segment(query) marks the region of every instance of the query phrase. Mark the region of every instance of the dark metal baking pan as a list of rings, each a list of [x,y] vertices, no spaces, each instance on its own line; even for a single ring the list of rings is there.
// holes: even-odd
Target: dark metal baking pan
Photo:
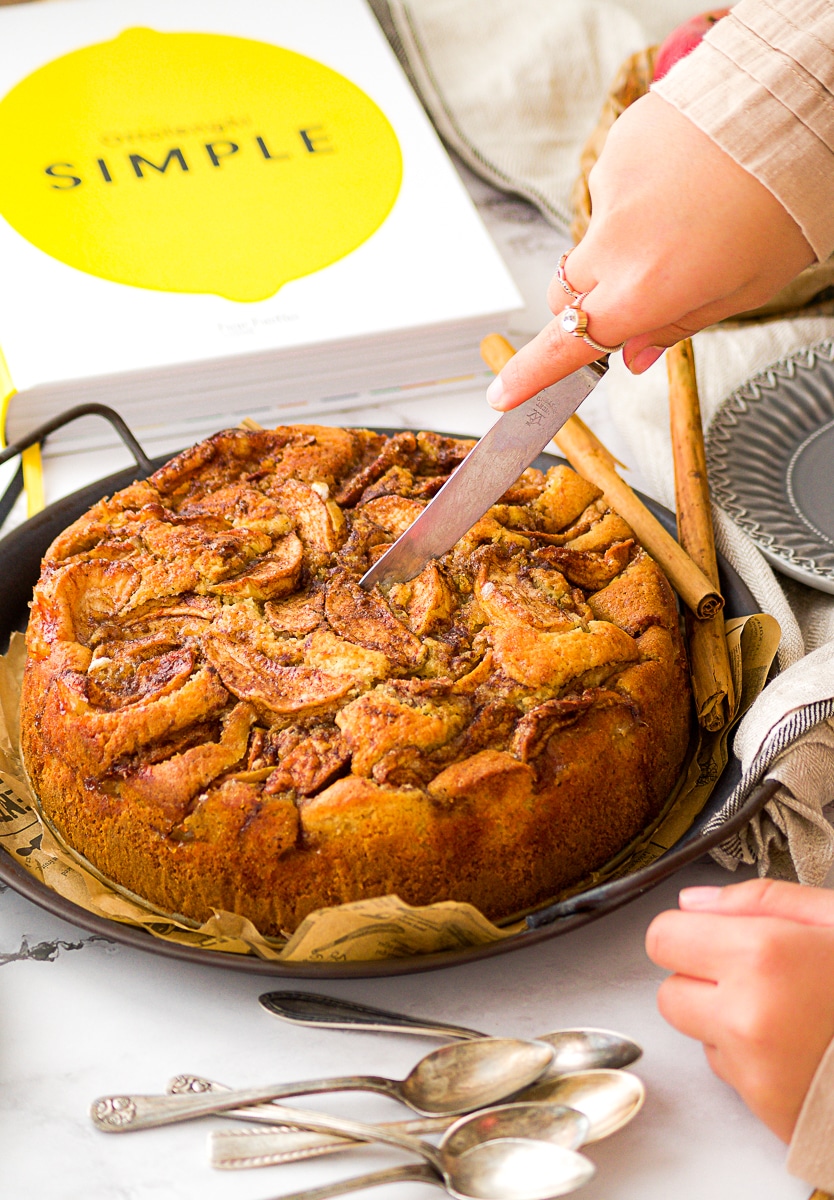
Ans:
[[[739,764],[732,756],[704,809],[690,829],[658,860],[633,874],[596,887],[530,916],[525,931],[497,943],[449,952],[365,962],[333,963],[284,963],[184,946],[158,939],[144,930],[92,915],[47,888],[8,853],[0,851],[0,880],[40,907],[84,929],[135,948],[192,963],[286,978],[365,978],[413,973],[458,965],[524,948],[578,928],[633,900],[724,840],[749,821],[779,787],[773,780],[757,787],[731,821],[705,835],[704,826],[721,808],[740,780]],[[32,590],[39,577],[42,556],[53,538],[101,498],[127,486],[147,472],[130,467],[82,488],[43,510],[0,541],[0,646],[5,648],[12,631],[25,629]],[[759,611],[754,598],[733,568],[719,556],[721,583],[728,616],[742,616]],[[648,497],[641,498],[669,531],[675,533],[675,516]],[[563,460],[544,454],[535,463],[544,469]],[[153,470],[167,462],[167,457],[151,461]]]

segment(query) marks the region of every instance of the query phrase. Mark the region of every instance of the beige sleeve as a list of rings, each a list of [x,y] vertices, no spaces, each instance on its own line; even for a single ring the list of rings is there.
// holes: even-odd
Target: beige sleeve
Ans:
[[[797,222],[820,262],[834,251],[834,4],[829,0],[740,0],[727,17],[717,22],[697,49],[677,64],[652,90],[676,107],[775,195]]]
[[[802,1107],[790,1145],[787,1162],[787,1171],[808,1183],[827,1192],[834,1193],[834,1041],[832,1041],[816,1072]]]

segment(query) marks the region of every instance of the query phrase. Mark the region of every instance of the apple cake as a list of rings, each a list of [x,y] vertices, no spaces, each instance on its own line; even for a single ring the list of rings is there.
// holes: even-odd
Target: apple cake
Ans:
[[[45,815],[70,846],[110,879],[166,911],[201,921],[218,909],[244,914],[266,935],[290,932],[314,909],[390,893],[415,906],[448,899],[470,902],[493,920],[536,906],[609,859],[657,815],[678,776],[688,743],[690,695],[675,599],[664,575],[596,488],[565,466],[528,470],[453,549],[410,582],[367,593],[358,586],[362,574],[415,518],[474,443],[431,433],[396,433],[299,425],[259,431],[227,430],[182,453],[149,477],[99,502],[58,537],[47,551],[32,605],[21,711],[21,737],[26,766]]]

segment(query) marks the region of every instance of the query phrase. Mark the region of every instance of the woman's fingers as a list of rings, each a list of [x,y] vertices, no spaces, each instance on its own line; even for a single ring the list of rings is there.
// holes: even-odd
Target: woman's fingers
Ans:
[[[765,879],[757,879],[721,888],[691,888],[681,891],[679,901],[681,909],[691,913],[712,913],[730,916],[753,916],[774,917],[809,925],[834,926],[834,890],[826,888],[814,889],[796,884]]]
[[[666,1021],[683,1034],[708,1045],[714,1045],[722,1033],[720,1015],[718,1011],[719,995],[717,984],[689,978],[676,974],[667,978],[659,988],[657,998],[658,1009]]]
[[[487,389],[487,398],[491,406],[500,411],[512,409],[554,382],[569,375],[580,367],[600,357],[600,353],[581,339],[565,332],[558,317],[552,321],[530,342],[519,350]]]
[[[566,331],[561,324],[564,310],[572,304],[570,297],[560,289],[552,294],[556,305],[564,302],[550,322],[509,361],[487,390],[487,398],[491,406],[501,411],[510,409],[530,398],[543,388],[565,377],[582,366],[601,357],[604,352],[585,342],[582,337]],[[646,328],[644,312],[633,313],[606,300],[606,289],[599,287],[581,297],[581,307],[588,320],[587,332],[599,345],[616,348],[628,337]],[[671,335],[665,345],[670,345],[689,335],[690,331],[682,328],[680,332]]]
[[[646,947],[649,957],[658,965],[668,970],[697,979],[715,982],[725,977],[747,961],[757,944],[753,939],[750,922],[747,917],[670,910],[661,914],[652,921],[646,936]],[[773,931],[762,928],[758,932],[763,935]]]
[[[710,301],[657,328],[649,328],[644,322],[644,331],[627,338],[623,351],[624,361],[631,372],[639,374],[660,357],[663,350],[709,326],[717,324],[727,318],[756,308],[770,297],[772,290],[755,283],[738,289],[724,297]],[[645,350],[655,350],[654,356],[649,357],[643,356]]]
[[[726,317],[758,307],[815,258],[798,225],[767,188],[736,163],[718,145],[669,104],[651,92],[627,108],[613,126],[589,180],[593,211],[586,235],[567,257],[562,274],[588,316],[588,334],[600,345],[613,347],[625,341],[625,361],[637,373],[657,359],[662,349]],[[556,317],[503,371],[489,393],[490,404],[502,410],[512,408],[601,354],[562,329],[559,314],[573,301],[556,274],[547,295]]]

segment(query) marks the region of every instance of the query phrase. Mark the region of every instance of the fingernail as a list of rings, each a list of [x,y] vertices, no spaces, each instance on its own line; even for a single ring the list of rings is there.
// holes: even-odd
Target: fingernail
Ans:
[[[504,385],[500,375],[492,381],[487,390],[486,394],[486,398],[489,404],[493,407],[498,407],[503,396],[504,390]]]
[[[630,372],[634,374],[641,374],[658,361],[664,352],[664,347],[645,347],[642,351],[638,352],[630,362],[626,364]]]
[[[712,909],[719,903],[723,891],[722,887],[709,886],[684,888],[680,891],[678,899],[680,908],[689,910],[694,909]]]

